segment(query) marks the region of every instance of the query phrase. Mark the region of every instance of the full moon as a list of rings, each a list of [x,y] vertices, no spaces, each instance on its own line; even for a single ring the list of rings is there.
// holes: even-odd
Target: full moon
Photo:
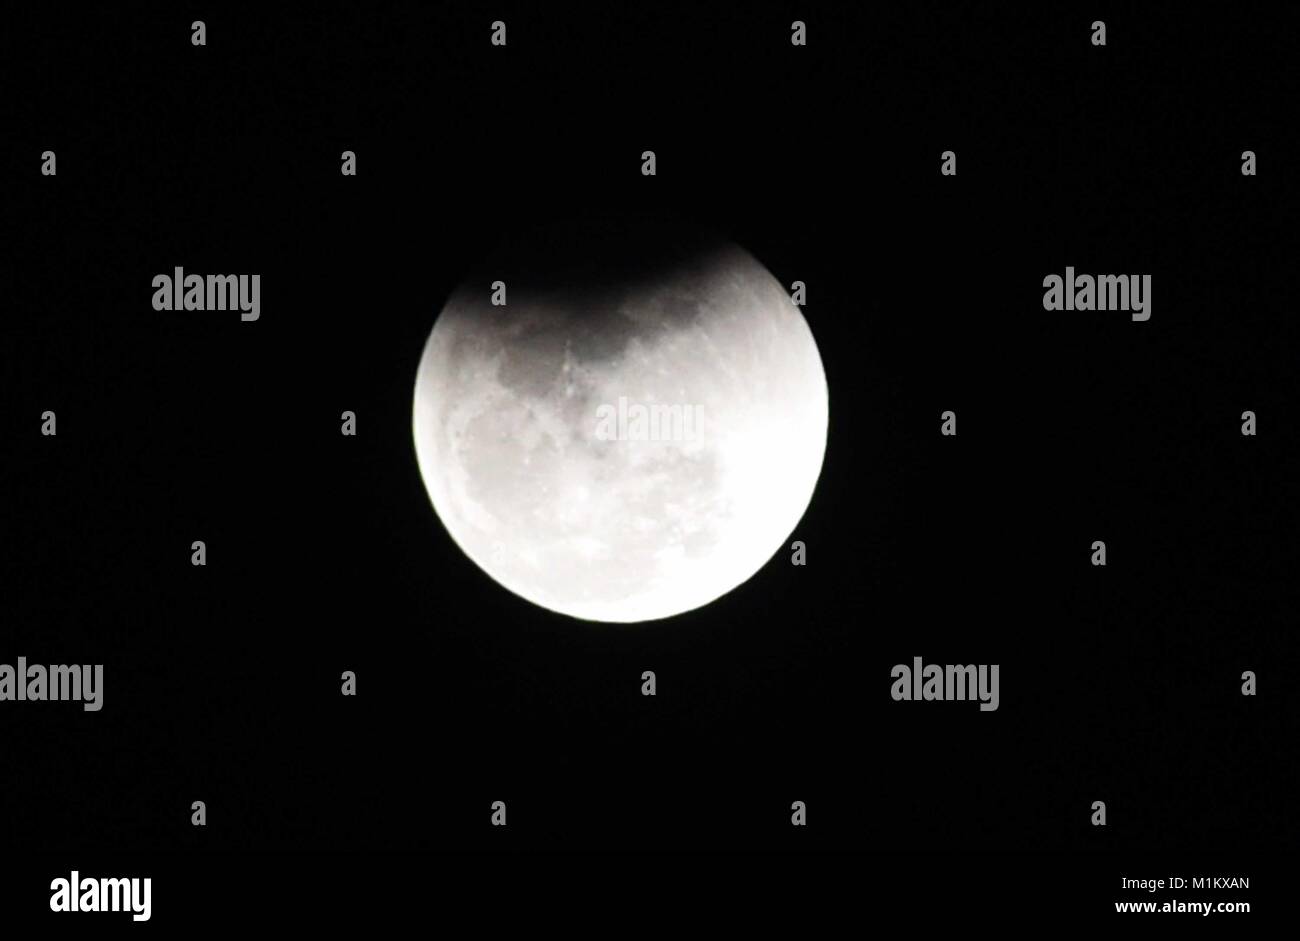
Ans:
[[[626,623],[666,618],[704,606],[748,580],[783,548],[809,505],[823,463],[828,423],[828,394],[822,363],[809,326],[783,286],[751,254],[726,240],[678,231],[606,224],[536,232],[513,242],[450,295],[425,344],[414,388],[413,431],[418,465],[435,512],[463,552],[502,587],[545,609],[589,621]]]

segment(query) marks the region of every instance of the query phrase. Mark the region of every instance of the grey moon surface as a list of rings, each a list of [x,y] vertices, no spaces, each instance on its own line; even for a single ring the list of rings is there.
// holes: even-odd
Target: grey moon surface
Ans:
[[[448,299],[423,349],[414,390],[413,431],[419,469],[437,516],[466,555],[501,586],[542,608],[588,621],[627,623],[667,618],[706,605],[749,579],[780,550],[791,551],[788,541],[809,504],[823,464],[828,422],[828,391],[821,359],[809,326],[780,283],[749,253],[728,241],[655,273],[596,290],[550,281],[537,291],[509,290],[506,306],[493,306],[490,282],[463,283]],[[621,399],[625,406],[681,406],[677,413],[696,417],[689,435],[661,420],[657,435],[628,421],[609,432]]]

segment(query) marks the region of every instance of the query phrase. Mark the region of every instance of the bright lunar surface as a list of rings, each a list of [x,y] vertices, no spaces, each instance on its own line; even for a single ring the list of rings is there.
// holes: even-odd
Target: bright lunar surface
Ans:
[[[634,622],[671,617],[707,604],[749,579],[790,539],[810,500],[823,463],[829,399],[821,360],[808,324],[781,284],[746,251],[727,241],[651,237],[670,249],[623,248],[599,231],[586,244],[544,239],[515,251],[530,262],[513,267],[509,260],[457,288],[442,311],[423,350],[414,391],[413,432],[419,467],[435,511],[459,547],[498,584],[545,609],[596,622]],[[493,305],[494,283],[500,279],[505,305]]]

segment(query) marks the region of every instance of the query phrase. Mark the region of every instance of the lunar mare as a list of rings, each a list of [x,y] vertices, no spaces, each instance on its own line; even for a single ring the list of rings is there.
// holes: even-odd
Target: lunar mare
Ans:
[[[821,360],[808,325],[779,282],[742,248],[725,242],[686,256],[652,273],[588,284],[546,279],[533,288],[510,281],[507,305],[492,306],[487,282],[465,283],[453,293],[434,325],[418,368],[413,407],[413,432],[419,467],[435,511],[458,546],[496,582],[532,603],[576,618],[605,622],[635,622],[669,617],[706,605],[750,578],[784,545],[807,508],[820,473],[827,434],[828,396]],[[660,434],[649,435],[637,416],[660,415]],[[692,427],[675,434],[672,415],[690,416]]]

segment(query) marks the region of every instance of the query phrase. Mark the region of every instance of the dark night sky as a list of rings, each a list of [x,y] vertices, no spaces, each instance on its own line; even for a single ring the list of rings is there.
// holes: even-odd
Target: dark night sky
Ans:
[[[105,709],[96,715],[54,704],[0,707],[0,832],[50,849],[579,848],[600,847],[1254,850],[1293,841],[1297,442],[1294,210],[1297,198],[1291,35],[1277,24],[1096,13],[885,10],[742,4],[708,10],[615,4],[567,16],[549,4],[506,4],[491,13],[429,5],[416,12],[316,9],[301,17],[185,9],[14,14],[20,79],[4,152],[17,241],[4,334],[5,524],[0,532],[0,662],[105,663]],[[535,222],[588,213],[688,220],[727,232],[786,284],[801,279],[830,386],[831,428],[822,480],[796,536],[809,546],[804,569],[780,552],[752,581],[712,605],[667,622],[625,627],[579,623],[528,605],[496,586],[455,548],[431,510],[414,461],[409,412],[417,357],[444,298],[502,234]],[[1001,708],[890,701],[889,668],[917,655],[929,662],[1001,664]],[[152,311],[150,278],[178,264],[193,272],[262,274],[262,316]],[[1042,277],[1065,269],[1152,274],[1153,316],[1042,310]],[[506,832],[485,825],[495,799],[510,802]],[[789,46],[793,18],[809,20],[809,47]],[[1088,44],[1091,19],[1108,19],[1108,47]],[[493,18],[508,21],[508,48],[487,44]],[[807,801],[812,826],[788,826],[794,799]],[[58,177],[37,176],[43,149],[58,152]],[[208,47],[190,46],[189,22],[207,19]],[[341,410],[357,411],[359,437],[339,436]],[[1260,673],[1258,698],[1238,694],[1244,669]],[[44,409],[58,411],[58,438],[37,434]],[[342,670],[358,672],[359,696],[338,695]],[[1108,801],[1109,827],[1088,826],[1095,799]],[[1258,152],[1259,177],[1239,174],[1241,150]],[[659,696],[638,695],[643,669],[658,672]],[[942,410],[958,412],[959,436],[939,436]],[[1242,410],[1258,412],[1259,436],[1239,435]],[[958,177],[938,175],[944,149],[958,152]],[[342,150],[358,153],[358,177],[339,176]],[[1107,541],[1108,567],[1088,564],[1092,540]],[[208,802],[209,826],[188,826],[195,799]],[[207,541],[207,567],[189,565],[191,540]],[[658,176],[639,175],[642,150],[657,151]]]

